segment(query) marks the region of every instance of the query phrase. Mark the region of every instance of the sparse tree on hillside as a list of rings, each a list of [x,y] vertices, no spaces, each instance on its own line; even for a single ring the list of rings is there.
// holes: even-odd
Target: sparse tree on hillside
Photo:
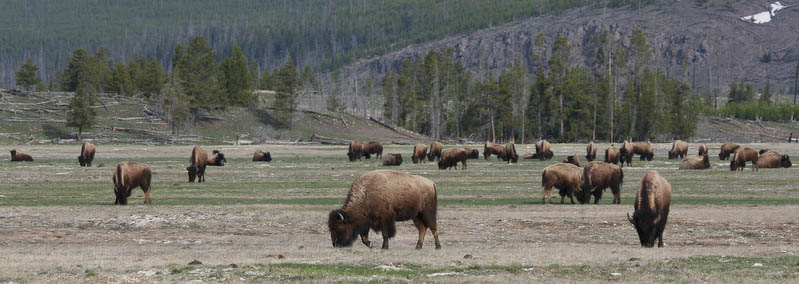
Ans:
[[[275,72],[276,94],[275,100],[273,105],[277,113],[277,118],[283,123],[288,125],[290,130],[292,126],[293,113],[296,107],[296,98],[299,85],[296,66],[290,57],[285,64],[280,69]]]
[[[759,99],[759,103],[762,104],[770,104],[771,102],[772,93],[770,83],[770,81],[767,81],[767,82],[761,93],[761,95]]]
[[[68,106],[68,110],[66,116],[66,125],[69,127],[74,127],[78,128],[78,140],[81,140],[83,130],[90,128],[95,124],[95,118],[96,114],[92,106],[96,100],[96,94],[87,86],[81,86],[71,100]]]
[[[63,73],[63,80],[61,83],[62,87],[60,88],[64,91],[69,92],[74,92],[78,89],[79,83],[79,75],[88,57],[87,52],[83,49],[76,49],[73,53],[72,57]]]
[[[220,81],[223,92],[225,96],[223,100],[223,105],[238,106],[246,106],[250,99],[250,95],[252,92],[250,81],[251,75],[249,74],[247,58],[244,55],[240,47],[236,43],[233,47],[231,56],[223,60],[220,65]]]
[[[199,108],[210,109],[223,105],[220,99],[220,87],[217,73],[218,69],[215,52],[211,48],[207,40],[201,36],[196,36],[190,40],[187,52],[181,56],[176,68],[183,88],[189,99],[191,108],[195,110]]]
[[[20,66],[20,70],[16,72],[16,84],[23,87],[24,89],[29,91],[32,90],[33,86],[37,86],[43,82],[37,73],[39,69],[37,65],[33,64],[32,59],[29,58],[25,63]]]
[[[164,111],[169,118],[168,120],[172,130],[173,135],[179,136],[181,131],[188,123],[190,119],[190,113],[188,99],[180,83],[176,72],[172,72],[169,77],[160,94]]]

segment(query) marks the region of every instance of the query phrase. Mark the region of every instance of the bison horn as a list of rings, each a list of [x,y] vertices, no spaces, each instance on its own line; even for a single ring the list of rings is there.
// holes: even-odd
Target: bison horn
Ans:
[[[658,225],[661,220],[661,216],[659,213],[653,222],[653,224]]]
[[[628,221],[632,224],[634,224],[633,219],[630,217],[629,212],[627,213]]]
[[[340,217],[342,221],[345,221],[345,218],[341,212],[337,212],[338,216]]]

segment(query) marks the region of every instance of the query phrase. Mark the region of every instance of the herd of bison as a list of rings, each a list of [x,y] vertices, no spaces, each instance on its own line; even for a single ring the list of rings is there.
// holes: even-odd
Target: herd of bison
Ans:
[[[427,230],[430,230],[435,240],[436,249],[440,249],[436,219],[437,203],[436,183],[426,178],[390,170],[374,170],[364,174],[353,181],[343,206],[329,213],[328,225],[334,247],[350,247],[358,236],[367,247],[373,246],[367,237],[370,230],[381,233],[383,238],[382,249],[388,249],[388,240],[396,234],[395,221],[412,220],[419,233],[416,249],[422,248]],[[613,195],[613,204],[620,204],[621,198],[620,190],[624,177],[623,167],[632,165],[634,155],[638,155],[641,161],[651,161],[655,155],[650,142],[636,142],[624,141],[620,147],[611,146],[606,149],[603,162],[596,161],[598,146],[592,142],[587,145],[585,159],[589,162],[581,168],[579,155],[572,155],[562,162],[547,166],[542,171],[542,203],[552,203],[552,188],[558,188],[562,204],[567,195],[573,205],[575,197],[582,204],[589,203],[592,195],[596,205],[608,187]],[[642,246],[646,247],[663,246],[662,236],[667,222],[671,200],[671,184],[656,171],[652,170],[644,174],[634,200],[634,212],[628,219],[636,229]],[[757,150],[732,143],[724,143],[720,149],[719,160],[728,160],[731,155],[730,171],[742,170],[749,161],[753,169],[791,167],[790,157],[771,150]],[[151,168],[142,162],[126,161],[118,164],[112,178],[116,198],[114,204],[125,205],[133,190],[138,187],[144,191],[146,204],[151,203]],[[429,147],[423,143],[414,145],[411,157],[413,164],[437,161],[439,169],[458,168],[458,162],[467,170],[467,159],[479,159],[478,149],[462,148],[443,149],[442,143],[432,142]],[[210,155],[199,146],[194,146],[187,169],[189,182],[204,182],[206,166],[224,166],[227,161],[223,153],[214,149]],[[373,156],[383,159],[383,166],[399,166],[404,161],[400,153],[383,153],[383,145],[378,142],[361,143],[353,141],[349,145],[347,155],[351,162]],[[679,170],[700,170],[710,168],[708,147],[700,143],[697,156],[688,156],[688,144],[677,139],[668,152],[668,159],[682,159]],[[509,163],[516,163],[519,158],[513,141],[502,145],[485,142],[482,156],[488,161],[492,154]],[[523,159],[549,160],[554,156],[549,142],[542,140],[535,143],[535,152],[523,155]],[[81,166],[90,167],[96,151],[95,144],[84,142],[78,160]],[[11,161],[33,161],[33,156],[11,149]],[[270,153],[257,150],[253,155],[252,161],[272,161]]]

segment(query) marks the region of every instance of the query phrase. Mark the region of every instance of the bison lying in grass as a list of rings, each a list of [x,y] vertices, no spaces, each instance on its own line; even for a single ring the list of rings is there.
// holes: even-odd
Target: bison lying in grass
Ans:
[[[702,155],[700,156],[694,156],[683,159],[683,160],[679,168],[681,170],[699,170],[706,169],[710,168],[709,157],[706,155]]]
[[[644,247],[653,247],[656,238],[658,241],[658,247],[663,247],[663,233],[668,219],[669,209],[671,201],[671,186],[668,181],[664,178],[656,171],[648,171],[642,179],[640,187],[636,195],[634,203],[634,212],[633,217],[628,216],[628,220],[633,224],[638,234],[641,246]]]
[[[33,161],[33,158],[29,155],[22,152],[19,152],[14,149],[10,151],[11,158],[11,162],[26,161]]]
[[[562,163],[567,163],[575,165],[579,167],[581,166],[579,158],[579,156],[575,154],[576,155],[571,155],[567,156],[567,159],[562,161]]]
[[[764,153],[758,157],[757,164],[756,162],[758,168],[778,168],[782,167],[784,168],[788,168],[792,166],[789,155],[780,155],[777,151],[769,150]]]
[[[371,248],[371,243],[368,238],[369,229],[382,233],[383,238],[382,249],[389,249],[389,239],[395,236],[396,232],[395,222],[412,220],[418,231],[417,250],[422,248],[427,229],[430,229],[435,240],[436,249],[441,249],[437,228],[437,195],[435,183],[427,178],[395,171],[382,170],[368,172],[355,180],[351,187],[344,204],[341,208],[330,212],[328,220],[328,226],[334,248],[351,246],[355,239],[360,236],[363,244]]]
[[[256,150],[253,155],[252,161],[255,162],[260,161],[267,162],[271,162],[272,159],[271,154],[270,152],[264,152],[260,150]]]
[[[401,165],[403,161],[402,156],[401,154],[397,154],[389,153],[383,156],[383,166],[399,166]]]
[[[123,205],[127,205],[127,200],[134,188],[139,187],[144,191],[145,197],[144,204],[151,204],[151,180],[152,172],[149,166],[141,163],[133,162],[122,162],[117,165],[115,173],[112,179],[114,184],[114,190],[116,197],[115,204]]]
[[[210,156],[207,160],[207,166],[224,166],[227,161],[223,153],[222,153],[218,150],[213,150],[212,153],[211,158]]]

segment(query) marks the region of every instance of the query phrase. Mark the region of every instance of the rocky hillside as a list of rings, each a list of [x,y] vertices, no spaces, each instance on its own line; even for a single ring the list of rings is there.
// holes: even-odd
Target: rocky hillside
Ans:
[[[467,34],[452,36],[442,40],[409,46],[399,51],[357,62],[348,68],[356,77],[379,76],[390,70],[397,70],[403,60],[424,55],[427,51],[453,48],[457,57],[471,70],[480,74],[497,73],[512,61],[521,59],[529,70],[535,70],[536,64],[533,60],[533,42],[537,35],[544,34],[548,53],[554,37],[565,36],[573,47],[572,52],[573,64],[582,63],[588,65],[591,60],[590,40],[593,36],[606,30],[610,32],[612,39],[625,47],[629,47],[628,37],[634,29],[643,29],[654,50],[654,60],[657,66],[672,76],[690,83],[699,91],[720,87],[722,91],[726,90],[732,81],[744,80],[759,86],[768,81],[780,92],[793,86],[795,70],[799,53],[799,0],[781,1],[782,9],[776,11],[770,22],[759,24],[741,18],[768,11],[771,1],[755,0],[751,1],[709,1],[706,7],[699,7],[696,1],[666,1],[637,10],[628,7],[616,9],[573,9],[562,14],[536,17]]]

